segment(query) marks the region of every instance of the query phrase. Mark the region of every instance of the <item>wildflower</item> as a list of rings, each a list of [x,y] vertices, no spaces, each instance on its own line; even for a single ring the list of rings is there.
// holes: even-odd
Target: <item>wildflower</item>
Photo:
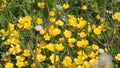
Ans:
[[[120,53],[119,53],[115,56],[115,60],[116,58],[119,62],[120,60]]]
[[[99,28],[94,28],[94,33],[97,35],[101,34],[101,29]]]
[[[78,28],[85,28],[83,27],[87,24],[86,20],[84,20],[80,19],[78,24],[77,25]]]
[[[60,42],[64,42],[66,40],[62,37],[60,38],[59,39]]]
[[[55,57],[53,53],[50,57],[51,63],[54,64],[54,62],[58,62],[59,60],[59,56],[57,54]],[[56,57],[56,59],[53,58]]]
[[[56,19],[57,18],[54,17],[50,18],[50,22],[52,22],[52,23],[56,21]]]
[[[26,65],[25,64],[23,61],[17,61],[16,64],[16,66],[20,68]]]
[[[54,51],[55,47],[54,49],[54,45],[56,44],[50,43],[46,45],[46,48],[51,51]]]
[[[45,31],[47,30],[43,29],[41,31],[40,29],[40,34],[43,35],[47,32]]]
[[[19,61],[24,61],[25,59],[25,57],[21,55],[20,56],[16,56],[16,60]]]
[[[24,49],[24,51],[23,56],[27,57],[30,56],[30,50],[28,49]]]
[[[6,31],[3,29],[1,29],[2,36],[1,40],[2,39],[3,41],[8,34],[8,31]]]
[[[5,64],[5,68],[14,68],[14,64],[11,62],[6,62]]]
[[[83,57],[79,56],[73,60],[75,61],[75,62],[78,66],[78,64],[82,64],[84,60],[83,61]]]
[[[97,15],[96,17],[99,21],[101,19],[100,15]]]
[[[37,24],[39,24],[39,25],[43,23],[43,19],[41,18],[37,18],[37,22],[36,20]]]
[[[48,33],[44,35],[44,39],[46,40],[50,40],[51,37]]]
[[[16,46],[11,45],[11,47],[9,49],[9,53],[14,55],[20,53],[21,51],[20,45],[14,45]]]
[[[80,40],[82,41],[77,41],[77,46],[80,47],[84,48],[85,47],[88,45],[89,45],[89,41],[85,39]]]
[[[115,12],[113,16],[112,14],[112,18],[118,21],[119,23],[120,21],[120,12]]]
[[[50,11],[49,14],[51,16],[55,16],[55,11]]]
[[[64,66],[67,67],[71,66],[72,64],[72,60],[70,56],[65,56],[64,60],[63,61]]]
[[[56,23],[57,25],[62,26],[64,25],[64,22],[60,20],[57,20]]]
[[[70,7],[69,4],[63,4],[63,8],[66,9],[68,9]]]
[[[82,8],[82,10],[87,10],[87,6],[85,5],[83,5]]]
[[[64,31],[64,35],[66,38],[70,38],[72,36],[72,32],[68,30],[66,30]]]
[[[45,60],[46,58],[46,56],[41,54],[37,54],[37,58],[38,62],[41,62]]]
[[[54,32],[54,36],[55,36],[61,33],[61,30],[59,28],[55,28],[53,32]]]
[[[80,32],[80,34],[79,34],[81,38],[84,38],[88,35],[84,32]]]
[[[95,44],[92,44],[91,48],[94,50],[98,50],[99,48],[99,46]]]
[[[56,44],[56,49],[59,51],[63,51],[64,47],[62,44]]]
[[[43,9],[44,7],[45,9],[45,2],[39,2],[38,5],[38,7]]]
[[[42,26],[40,25],[36,25],[34,29],[37,31],[41,31],[42,30]]]
[[[97,51],[100,53],[104,53],[104,49],[101,48]]]
[[[54,29],[55,29],[54,25],[51,25],[48,31],[49,31],[50,36],[54,36]]]
[[[10,31],[13,31],[14,29],[14,24],[10,23],[9,22],[9,27]]]
[[[73,15],[68,15],[69,19],[68,20],[70,26],[76,27],[77,25],[77,18]]]
[[[75,38],[69,38],[68,41],[69,43],[73,43],[77,41],[76,40]]]

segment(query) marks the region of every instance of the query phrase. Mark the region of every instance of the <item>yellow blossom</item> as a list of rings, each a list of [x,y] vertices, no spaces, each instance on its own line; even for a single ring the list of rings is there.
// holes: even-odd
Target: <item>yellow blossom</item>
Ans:
[[[59,39],[60,42],[64,42],[66,40],[62,37],[60,38]]]
[[[11,47],[9,49],[9,53],[14,55],[20,53],[21,51],[20,45],[14,45],[16,46],[11,45]]]
[[[24,51],[23,55],[26,57],[30,56],[30,50],[28,49],[24,49]]]
[[[69,4],[63,4],[63,8],[66,9],[68,9],[70,7]]]
[[[57,25],[62,26],[64,25],[64,22],[61,20],[57,20],[56,23]]]
[[[55,11],[50,11],[49,14],[51,16],[55,16]]]
[[[66,30],[64,31],[64,35],[66,38],[70,38],[72,36],[72,32],[68,30]]]
[[[5,64],[5,68],[14,68],[14,64],[11,62],[6,62]]]
[[[56,48],[58,51],[62,51],[64,48],[63,44],[56,44]]]
[[[115,60],[116,58],[119,62],[120,60],[120,53],[119,53],[115,56]]]
[[[82,8],[82,10],[87,10],[87,6],[85,5],[83,5]]]
[[[8,31],[6,31],[3,29],[1,29],[2,37],[2,39],[3,41],[8,34]]]
[[[78,66],[78,64],[82,64],[83,62],[83,58],[82,57],[84,56],[79,56],[73,60],[75,61],[75,62]]]
[[[94,28],[94,33],[97,35],[101,34],[101,29],[99,28]]]
[[[72,60],[70,56],[65,56],[64,60],[63,61],[64,66],[67,67],[71,66],[72,62]]]
[[[48,33],[44,35],[44,39],[46,40],[50,40],[51,37]]]
[[[21,55],[20,56],[16,56],[16,60],[19,61],[24,61],[25,59],[25,57]]]
[[[80,47],[84,48],[85,47],[88,45],[89,45],[89,41],[85,39],[80,40],[82,41],[77,41],[77,46]]]
[[[58,35],[62,32],[61,31],[59,28],[55,28],[53,32],[54,32],[54,36]]]
[[[14,24],[10,23],[9,22],[9,27],[10,31],[13,31],[14,29]]]
[[[41,36],[42,35],[46,33],[46,31],[47,30],[43,29],[41,30],[40,31]]]
[[[56,57],[55,55],[56,59],[54,59],[54,55],[53,53],[50,57],[51,63],[54,64],[54,62],[57,62],[59,61],[59,56],[57,54]],[[56,60],[57,61],[55,61],[55,60]]]
[[[52,23],[56,21],[56,19],[57,18],[54,17],[50,18],[50,22],[52,22]]]
[[[88,35],[84,32],[80,32],[80,34],[79,34],[81,38],[84,38]]]
[[[55,29],[54,25],[51,25],[48,31],[49,31],[50,36],[54,36],[54,29]]]
[[[39,8],[45,8],[45,2],[39,2],[38,5]]]
[[[54,51],[54,47],[56,47],[54,45],[56,44],[50,43],[46,45],[46,48],[51,51]]]
[[[26,65],[25,64],[23,61],[17,61],[16,64],[17,67],[20,68]]]
[[[115,12],[112,16],[112,18],[118,21],[119,23],[120,21],[120,12]]]
[[[77,25],[78,28],[85,28],[83,27],[87,24],[86,20],[80,19],[79,18],[79,23]]]
[[[38,62],[40,62],[45,61],[46,57],[46,56],[41,54],[37,54],[37,58]]]
[[[36,20],[37,24],[42,24],[43,23],[43,19],[41,18],[37,18],[37,22]]]
[[[91,48],[94,50],[98,50],[99,48],[99,46],[95,44],[92,44]]]
[[[76,41],[76,39],[74,38],[68,38],[68,42],[71,43],[77,42]]]
[[[77,26],[77,18],[73,15],[68,15],[69,19],[68,20],[69,24],[68,25],[75,27]]]

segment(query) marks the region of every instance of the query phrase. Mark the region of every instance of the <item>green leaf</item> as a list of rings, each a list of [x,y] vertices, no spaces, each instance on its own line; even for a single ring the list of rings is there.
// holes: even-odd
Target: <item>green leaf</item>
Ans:
[[[30,3],[35,3],[35,0],[25,0],[25,2]]]

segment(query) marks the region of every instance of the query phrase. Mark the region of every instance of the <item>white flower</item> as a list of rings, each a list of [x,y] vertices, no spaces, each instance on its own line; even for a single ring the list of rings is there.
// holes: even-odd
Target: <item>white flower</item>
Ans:
[[[104,49],[101,48],[97,51],[100,53],[104,53]]]
[[[40,25],[36,25],[34,29],[37,31],[38,31],[42,30],[42,26]]]

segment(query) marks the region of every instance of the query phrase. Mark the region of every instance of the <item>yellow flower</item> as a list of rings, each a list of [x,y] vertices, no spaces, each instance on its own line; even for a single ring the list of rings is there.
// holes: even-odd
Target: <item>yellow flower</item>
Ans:
[[[26,65],[25,64],[23,61],[17,61],[16,64],[17,67],[20,68]]]
[[[99,48],[99,46],[95,44],[92,44],[91,48],[94,50],[98,50]]]
[[[69,38],[68,41],[69,43],[73,43],[77,41],[76,40],[75,38]]]
[[[16,45],[16,46],[11,45],[11,47],[9,49],[9,53],[14,55],[20,53],[21,51],[20,45]]]
[[[55,47],[54,49],[55,46],[54,45],[56,44],[50,43],[46,45],[46,48],[51,51],[54,51]]]
[[[49,29],[49,32],[50,36],[54,36],[54,29],[55,29],[54,25],[51,25]]]
[[[24,24],[24,28],[27,29],[31,29],[33,26],[32,27],[31,23],[25,22]]]
[[[72,64],[72,60],[70,56],[65,56],[64,60],[63,61],[64,66],[67,67],[71,66]]]
[[[59,51],[63,51],[64,47],[62,44],[63,43],[59,44],[56,44],[56,49]]]
[[[55,36],[61,33],[61,30],[59,28],[55,28],[53,32],[54,32],[54,36]]]
[[[97,35],[101,34],[101,29],[99,28],[94,28],[94,33]]]
[[[78,57],[74,59],[75,63],[78,65],[83,63],[83,56],[81,57],[82,56],[78,56]]]
[[[64,25],[64,22],[61,20],[57,20],[56,23],[57,25],[62,26]]]
[[[24,51],[23,56],[27,57],[30,56],[30,50],[28,49],[24,49]]]
[[[55,11],[50,11],[49,14],[51,16],[55,16]]]
[[[50,40],[51,37],[48,33],[44,35],[44,39],[46,40]]]
[[[100,20],[101,19],[100,15],[97,15],[96,18]]]
[[[68,9],[70,7],[69,4],[63,4],[63,8],[66,9]]]
[[[41,62],[45,60],[46,58],[46,56],[41,54],[37,54],[37,58],[38,62]]]
[[[6,31],[3,29],[1,29],[2,37],[2,39],[3,41],[8,34],[8,31]]]
[[[9,22],[9,27],[10,31],[13,31],[14,29],[14,24],[10,23]]]
[[[9,62],[5,63],[5,68],[14,68],[14,64],[12,62]]]
[[[56,19],[57,18],[54,17],[50,18],[50,22],[52,22],[52,23],[56,21]]]
[[[66,38],[70,38],[72,36],[72,32],[68,30],[66,30],[64,31],[64,35]]]
[[[24,61],[25,59],[25,57],[21,55],[20,56],[16,56],[16,60],[19,61]]]
[[[38,5],[39,8],[45,8],[45,2],[39,2]]]
[[[80,19],[78,24],[77,25],[78,28],[85,28],[83,27],[87,24],[86,20],[84,20]]]
[[[81,38],[84,38],[88,35],[84,32],[80,32],[80,34],[79,34]]]
[[[40,32],[41,35],[44,35],[46,32],[45,28],[44,30],[43,28]]]
[[[118,53],[115,57],[119,62],[120,60],[120,53]]]
[[[77,41],[77,46],[80,47],[84,48],[85,47],[88,45],[89,45],[89,41],[85,39],[80,40],[82,41]]]
[[[77,26],[77,18],[73,15],[68,15],[69,19],[68,20],[69,24],[68,25],[75,27]]]
[[[54,56],[54,55],[53,53],[50,57],[51,63],[54,64],[54,61],[57,62],[59,61],[59,55]],[[55,58],[57,59],[54,59]]]
[[[114,19],[118,21],[119,23],[120,21],[120,12],[115,12],[113,16],[111,17]]]
[[[83,5],[82,8],[82,10],[87,10],[87,6],[85,5]]]
[[[60,38],[59,39],[59,40],[61,43],[65,41],[66,40],[62,37]]]
[[[43,23],[43,19],[41,18],[37,18],[37,22],[36,20],[37,24],[42,24]]]

